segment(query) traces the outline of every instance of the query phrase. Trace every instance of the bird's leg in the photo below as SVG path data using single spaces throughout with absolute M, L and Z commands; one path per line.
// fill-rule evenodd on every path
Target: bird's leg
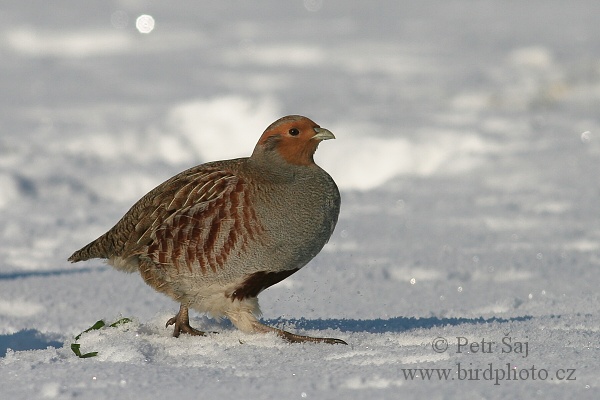
M 294 334 L 286 331 L 263 324 L 255 316 L 261 313 L 258 305 L 258 301 L 256 297 L 249 297 L 239 301 L 233 302 L 234 306 L 227 312 L 227 316 L 235 326 L 243 332 L 250 333 L 268 333 L 272 332 L 291 343 L 311 342 L 316 343 L 341 344 L 347 344 L 345 341 L 333 338 L 326 338 L 312 337 Z
M 280 329 L 271 327 L 260 323 L 261 322 L 256 321 L 253 325 L 256 332 L 264 332 L 262 333 L 273 332 L 279 336 L 291 343 L 299 343 L 308 342 L 319 343 L 338 344 L 342 344 L 347 345 L 347 343 L 341 339 L 331 338 L 325 338 L 305 336 L 291 333 Z
M 190 335 L 197 336 L 205 336 L 205 332 L 195 329 L 190 326 L 189 321 L 188 307 L 181 304 L 180 309 L 176 316 L 172 318 L 167 321 L 166 326 L 174 325 L 173 337 L 179 337 L 180 333 L 186 333 Z

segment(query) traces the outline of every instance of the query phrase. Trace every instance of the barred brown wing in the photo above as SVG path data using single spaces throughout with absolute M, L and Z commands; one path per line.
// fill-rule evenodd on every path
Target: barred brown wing
M 174 267 L 178 272 L 197 273 L 216 272 L 225 266 L 230 254 L 244 250 L 250 240 L 258 234 L 260 230 L 246 184 L 242 179 L 233 175 L 216 171 L 197 179 L 195 185 L 185 185 L 177 192 L 164 211 L 176 210 L 164 220 L 156 219 L 141 239 L 149 235 L 150 240 L 144 252 L 154 263 L 167 268 Z

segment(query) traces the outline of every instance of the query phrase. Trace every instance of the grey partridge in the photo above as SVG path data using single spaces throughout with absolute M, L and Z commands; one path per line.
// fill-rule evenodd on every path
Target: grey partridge
M 277 120 L 264 131 L 250 157 L 205 163 L 180 173 L 156 187 L 134 204 L 114 227 L 94 241 L 74 253 L 68 261 L 75 262 L 98 258 L 105 259 L 117 269 L 127 272 L 139 272 L 146 283 L 181 304 L 178 314 L 166 323 L 174 326 L 173 336 L 177 337 L 182 332 L 194 335 L 205 334 L 189 325 L 188 308 L 217 317 L 227 317 L 242 332 L 274 332 L 290 342 L 305 342 L 346 343 L 340 339 L 303 336 L 265 325 L 258 320 L 260 313 L 257 297 L 260 292 L 295 273 L 319 253 L 334 231 L 340 208 L 340 193 L 333 179 L 313 161 L 313 156 L 320 141 L 334 138 L 333 134 L 305 117 L 292 115 Z

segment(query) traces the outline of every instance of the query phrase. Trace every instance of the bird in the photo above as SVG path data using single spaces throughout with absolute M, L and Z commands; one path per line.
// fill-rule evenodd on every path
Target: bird
M 341 200 L 339 189 L 331 176 L 315 163 L 313 156 L 320 142 L 335 138 L 333 133 L 304 116 L 288 115 L 277 120 L 266 128 L 249 157 L 209 162 L 187 169 L 162 183 L 138 200 L 110 230 L 71 255 L 69 262 L 104 259 L 117 270 L 132 273 L 137 271 L 148 285 L 181 304 L 178 313 L 167 321 L 166 327 L 173 325 L 173 337 L 179 337 L 181 333 L 205 337 L 205 332 L 190 326 L 189 309 L 218 318 L 227 317 L 236 328 L 245 333 L 273 333 L 291 343 L 313 342 L 335 344 L 348 344 L 341 339 L 305 336 L 263 324 L 259 319 L 261 313 L 257 297 L 260 292 L 292 275 L 311 261 L 330 239 L 338 220 Z

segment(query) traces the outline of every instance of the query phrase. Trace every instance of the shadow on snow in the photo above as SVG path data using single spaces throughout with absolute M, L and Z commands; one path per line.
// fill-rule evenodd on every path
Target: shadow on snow
M 302 318 L 298 319 L 288 319 L 280 318 L 267 320 L 263 321 L 268 325 L 282 327 L 295 327 L 296 329 L 313 330 L 337 329 L 343 332 L 359 332 L 376 333 L 399 332 L 420 328 L 427 329 L 436 327 L 453 326 L 464 324 L 477 324 L 519 322 L 530 320 L 533 316 L 520 316 L 522 317 L 504 318 L 493 317 L 487 319 L 482 317 L 476 318 L 440 318 L 436 317 L 418 318 L 397 317 L 386 319 L 355 320 L 351 319 L 318 319 L 314 320 Z
M 11 334 L 0 335 L 0 357 L 4 357 L 9 349 L 16 351 L 35 350 L 41 350 L 50 347 L 59 348 L 63 346 L 63 343 L 49 338 L 37 330 L 33 329 L 27 329 Z
M 24 271 L 20 271 L 4 273 L 0 273 L 0 280 L 12 280 L 28 278 L 37 277 L 50 277 L 55 276 L 75 274 L 82 273 L 88 273 L 105 269 L 108 267 L 83 267 L 85 268 L 70 269 L 50 270 Z

